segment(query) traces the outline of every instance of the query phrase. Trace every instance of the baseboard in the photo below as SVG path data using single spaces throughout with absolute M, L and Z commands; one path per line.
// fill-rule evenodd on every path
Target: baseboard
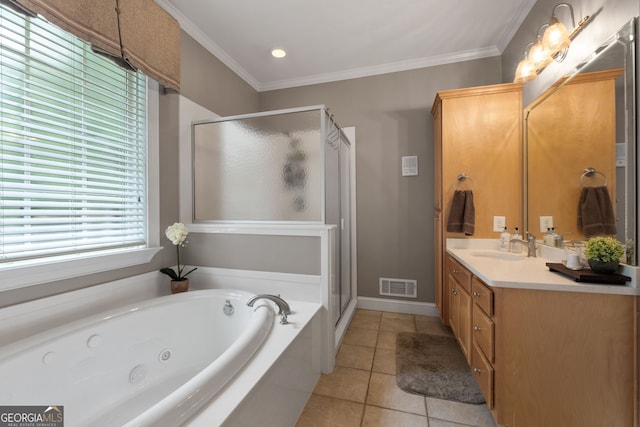
M 437 309 L 434 303 L 415 302 L 409 301 L 367 297 L 359 297 L 357 299 L 357 308 L 362 309 L 414 314 L 429 316 L 439 316 Z

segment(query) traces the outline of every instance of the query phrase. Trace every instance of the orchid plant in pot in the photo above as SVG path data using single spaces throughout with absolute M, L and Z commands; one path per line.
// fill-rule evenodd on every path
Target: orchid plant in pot
M 184 272 L 186 265 L 181 265 L 180 258 L 180 247 L 185 245 L 187 236 L 189 232 L 187 227 L 182 223 L 174 223 L 165 230 L 166 237 L 176 246 L 177 256 L 177 271 L 172 268 L 168 267 L 160 269 L 160 272 L 167 275 L 172 279 L 171 284 L 172 293 L 175 293 L 187 291 L 189 283 L 187 277 L 187 276 L 198 268 L 194 268 L 185 273 Z

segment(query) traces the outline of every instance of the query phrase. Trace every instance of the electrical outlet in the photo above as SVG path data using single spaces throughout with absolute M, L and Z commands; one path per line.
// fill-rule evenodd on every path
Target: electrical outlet
M 502 232 L 504 229 L 506 225 L 506 217 L 504 216 L 494 216 L 493 219 L 493 231 L 496 232 Z
M 546 232 L 548 228 L 550 228 L 554 227 L 553 222 L 553 217 L 551 216 L 540 216 L 540 232 Z

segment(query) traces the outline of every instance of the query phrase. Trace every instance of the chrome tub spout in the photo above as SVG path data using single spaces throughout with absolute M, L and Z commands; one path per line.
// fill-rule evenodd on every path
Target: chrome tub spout
M 259 294 L 249 299 L 247 303 L 248 307 L 253 307 L 255 302 L 260 299 L 265 299 L 269 300 L 273 302 L 277 305 L 279 310 L 277 314 L 281 316 L 280 324 L 288 324 L 287 316 L 292 313 L 287 302 L 279 296 L 267 294 Z

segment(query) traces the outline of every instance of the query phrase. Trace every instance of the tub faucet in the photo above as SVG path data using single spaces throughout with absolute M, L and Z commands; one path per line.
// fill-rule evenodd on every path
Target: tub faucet
M 279 309 L 278 313 L 281 317 L 280 324 L 288 324 L 287 316 L 292 313 L 287 302 L 278 295 L 277 296 L 273 295 L 265 294 L 260 294 L 251 298 L 247 303 L 248 307 L 253 307 L 255 302 L 260 299 L 265 299 L 269 300 L 273 302 L 277 305 Z
M 528 251 L 527 252 L 527 257 L 536 257 L 536 248 L 537 250 L 536 241 L 536 237 L 532 234 L 528 232 L 526 232 L 527 236 L 527 240 L 526 241 L 521 239 L 511 239 L 511 243 L 518 243 L 524 245 L 526 245 Z

